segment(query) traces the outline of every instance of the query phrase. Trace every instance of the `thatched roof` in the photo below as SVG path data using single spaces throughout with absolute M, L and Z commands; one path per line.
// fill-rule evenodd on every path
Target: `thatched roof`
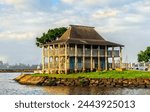
M 79 44 L 94 45 L 101 45 L 116 46 L 123 46 L 123 45 L 107 41 L 99 34 L 95 31 L 94 27 L 84 26 L 74 25 L 70 25 L 70 26 L 66 32 L 57 40 L 50 43 L 49 44 L 67 43 L 70 44 L 68 43 L 73 44 Z

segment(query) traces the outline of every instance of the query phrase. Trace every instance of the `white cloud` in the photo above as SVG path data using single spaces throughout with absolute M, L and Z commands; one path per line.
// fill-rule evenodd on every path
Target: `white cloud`
M 4 32 L 0 33 L 0 39 L 3 40 L 8 40 L 12 39 L 19 40 L 23 40 L 30 39 L 34 37 L 35 39 L 36 34 L 32 32 L 17 32 L 19 33 L 15 32 Z
M 139 15 L 131 14 L 133 15 L 129 15 L 123 19 L 126 20 L 127 22 L 136 23 L 143 22 L 144 18 L 140 15 Z
M 1 3 L 10 4 L 17 5 L 22 4 L 26 1 L 22 0 L 0 0 Z
M 90 5 L 90 6 L 93 5 L 97 5 L 95 4 L 100 5 L 104 4 L 102 5 L 107 4 L 108 4 L 112 2 L 111 0 L 61 0 L 62 2 L 68 4 L 72 5 L 76 4 L 81 5 L 85 5 L 83 6 Z
M 75 0 L 60 0 L 63 2 L 68 4 L 72 4 Z
M 3 61 L 4 63 L 8 61 L 8 57 L 6 56 L 0 55 L 0 61 Z
M 0 4 L 10 5 L 14 7 L 19 10 L 20 9 L 25 9 L 29 6 L 27 5 L 33 0 L 0 0 Z
M 97 19 L 102 18 L 109 17 L 113 17 L 117 16 L 117 15 L 119 11 L 118 11 L 114 9 L 108 9 L 104 10 L 106 9 L 102 10 L 101 9 L 97 11 L 92 15 L 92 17 Z

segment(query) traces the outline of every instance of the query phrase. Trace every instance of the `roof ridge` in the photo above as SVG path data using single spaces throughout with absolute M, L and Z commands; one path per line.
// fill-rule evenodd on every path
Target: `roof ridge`
M 70 25 L 68 26 L 75 27 L 83 27 L 92 28 L 96 28 L 92 26 L 80 25 Z

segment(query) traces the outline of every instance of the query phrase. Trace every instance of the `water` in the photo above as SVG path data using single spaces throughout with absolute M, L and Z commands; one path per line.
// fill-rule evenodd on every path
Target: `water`
M 13 80 L 13 79 L 19 75 L 21 74 L 19 73 L 0 73 L 0 95 L 149 95 L 150 93 L 150 89 L 143 89 L 137 88 L 133 89 L 125 88 L 109 88 L 91 87 L 62 87 L 58 86 L 54 87 L 44 86 L 46 87 L 40 86 L 22 85 L 17 83 L 17 82 Z

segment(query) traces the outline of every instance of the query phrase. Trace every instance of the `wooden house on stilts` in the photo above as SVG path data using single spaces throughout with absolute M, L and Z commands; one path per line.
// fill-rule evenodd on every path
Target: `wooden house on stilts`
M 115 69 L 116 65 L 115 59 L 116 57 L 119 61 L 119 67 L 123 66 L 122 65 L 122 49 L 123 45 L 107 41 L 100 35 L 95 31 L 94 27 L 84 26 L 75 25 L 71 25 L 68 29 L 59 39 L 47 44 L 43 45 L 42 48 L 42 71 L 46 73 L 67 73 L 65 74 L 72 72 L 84 71 L 105 70 L 109 70 L 110 68 Z M 111 61 L 110 63 L 108 62 Z

